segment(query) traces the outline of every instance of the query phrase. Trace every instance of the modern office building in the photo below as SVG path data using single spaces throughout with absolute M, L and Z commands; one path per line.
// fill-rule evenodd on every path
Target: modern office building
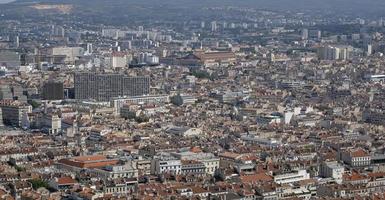
M 32 106 L 28 105 L 28 104 L 17 101 L 1 101 L 0 103 L 0 107 L 2 111 L 2 116 L 4 124 L 12 126 L 21 127 L 23 123 L 23 117 L 27 114 L 32 112 Z
M 93 99 L 99 101 L 108 101 L 115 97 L 126 96 L 137 96 L 149 94 L 150 86 L 150 81 L 149 77 L 128 77 L 121 74 L 104 74 L 82 73 L 76 73 L 74 78 L 75 92 L 75 99 Z
M 0 100 L 13 100 L 13 96 L 11 88 L 9 85 L 1 85 L 0 88 Z
M 64 98 L 64 87 L 62 82 L 58 82 L 50 81 L 44 84 L 42 90 L 42 98 L 45 100 L 60 100 Z
M 17 70 L 20 68 L 21 62 L 20 55 L 18 52 L 7 50 L 1 50 L 0 53 L 0 66 L 4 67 L 9 70 Z
M 13 99 L 16 100 L 17 100 L 21 102 L 27 102 L 28 99 L 26 94 L 25 93 L 24 88 L 20 86 L 14 86 L 12 87 L 12 91 Z
M 74 85 L 75 99 L 92 99 L 96 96 L 97 92 L 97 83 L 95 74 L 91 73 L 76 73 L 74 76 Z
M 123 77 L 122 80 L 122 95 L 119 96 L 138 96 L 145 95 L 149 94 L 150 86 L 150 81 L 149 77 L 142 77 L 138 76 L 140 77 Z

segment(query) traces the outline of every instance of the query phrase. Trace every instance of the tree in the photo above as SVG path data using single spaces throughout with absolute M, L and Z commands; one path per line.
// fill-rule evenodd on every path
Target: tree
M 33 179 L 29 181 L 32 185 L 33 189 L 35 189 L 35 190 L 39 188 L 43 187 L 47 189 L 49 188 L 49 186 L 48 182 L 45 181 L 41 179 Z
M 172 99 L 170 99 L 172 104 L 177 105 L 175 106 L 179 106 L 183 105 L 183 100 L 180 94 L 177 95 L 170 98 Z
M 141 115 L 137 117 L 136 116 L 135 120 L 138 124 L 139 123 L 149 122 L 149 117 L 145 116 L 146 115 Z
M 34 100 L 33 99 L 30 103 L 34 110 L 35 109 L 37 108 L 40 107 L 40 104 Z
M 205 79 L 209 79 L 211 78 L 209 73 L 206 71 L 199 70 L 195 70 L 191 72 L 191 75 L 195 76 L 197 78 Z
M 25 171 L 25 168 L 19 166 L 15 166 L 15 168 L 18 172 L 22 172 Z

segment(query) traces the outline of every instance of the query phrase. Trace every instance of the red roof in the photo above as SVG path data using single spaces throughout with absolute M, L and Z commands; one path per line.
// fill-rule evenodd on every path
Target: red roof
M 365 157 L 369 156 L 367 152 L 366 153 L 363 149 L 359 148 L 361 149 L 358 149 L 354 151 L 351 152 L 351 156 L 354 157 Z
M 57 184 L 60 185 L 72 185 L 77 183 L 75 180 L 70 177 L 62 177 L 57 179 Z
M 199 153 L 203 151 L 200 149 L 201 148 L 194 146 L 196 147 L 193 147 L 189 150 L 194 153 Z
M 272 181 L 273 179 L 272 177 L 264 173 L 257 173 L 259 174 L 249 175 L 240 176 L 240 178 L 243 184 L 244 183 L 254 183 L 264 181 Z
M 94 155 L 90 156 L 83 156 L 75 157 L 73 160 L 81 162 L 94 161 L 106 160 L 107 158 L 105 156 L 101 155 Z

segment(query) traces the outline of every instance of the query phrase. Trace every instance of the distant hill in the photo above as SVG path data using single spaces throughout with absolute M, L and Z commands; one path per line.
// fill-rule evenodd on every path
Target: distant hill
M 195 8 L 209 6 L 238 6 L 257 7 L 276 10 L 300 10 L 305 9 L 322 10 L 353 11 L 363 13 L 377 11 L 383 11 L 385 8 L 385 0 L 35 0 L 37 1 L 29 0 L 17 0 L 17 2 L 35 2 L 58 3 L 67 3 L 80 5 L 95 6 L 93 7 L 101 6 L 122 5 L 120 6 L 141 5 L 152 5 L 161 4 L 179 7 L 185 7 L 187 6 Z
M 191 19 L 204 20 L 223 16 L 222 11 L 212 12 L 214 11 L 207 12 L 201 8 L 231 6 L 262 9 L 282 12 L 287 11 L 316 13 L 323 12 L 336 17 L 340 17 L 344 15 L 352 15 L 357 17 L 366 16 L 370 16 L 376 18 L 384 15 L 385 5 L 385 0 L 16 0 L 15 2 L 7 4 L 0 4 L 0 11 L 2 10 L 11 17 L 25 17 L 37 12 L 30 9 L 27 5 L 39 3 L 50 4 L 70 4 L 74 6 L 72 10 L 74 16 L 76 16 L 86 21 L 109 24 L 120 23 L 140 23 L 140 21 L 172 20 L 187 20 Z

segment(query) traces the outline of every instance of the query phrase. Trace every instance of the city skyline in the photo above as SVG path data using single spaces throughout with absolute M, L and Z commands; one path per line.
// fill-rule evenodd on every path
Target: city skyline
M 117 0 L 19 0 L 15 2 L 0 5 L 0 199 L 13 200 L 128 200 L 164 199 L 169 200 L 288 200 L 295 199 L 318 200 L 385 199 L 385 12 L 385 1 L 381 0 Z

